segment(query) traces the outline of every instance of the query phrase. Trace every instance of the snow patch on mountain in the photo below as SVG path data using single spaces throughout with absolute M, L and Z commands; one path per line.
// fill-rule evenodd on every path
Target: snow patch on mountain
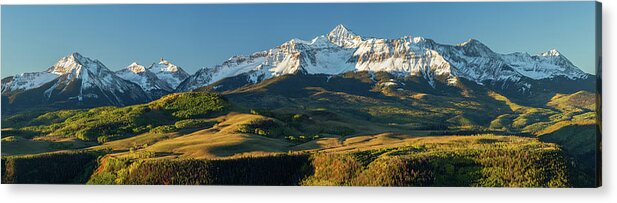
M 568 59 L 555 49 L 552 49 L 548 51 L 534 56 L 532 56 L 526 53 L 519 53 L 521 52 L 500 55 L 510 66 L 523 75 L 533 79 L 541 79 L 552 78 L 558 76 L 563 76 L 572 79 L 585 79 L 590 76 L 584 72 L 570 62 Z
M 31 73 L 24 73 L 13 76 L 13 78 L 5 84 L 3 84 L 2 92 L 19 91 L 23 91 L 36 88 L 57 78 L 59 75 L 47 72 L 33 72 Z
M 406 36 L 402 38 L 393 40 L 379 39 L 374 38 L 365 40 L 359 44 L 352 57 L 355 63 L 355 71 L 361 71 L 378 72 L 383 71 L 392 73 L 396 75 L 405 76 L 405 75 L 422 76 L 429 81 L 430 85 L 434 85 L 435 80 L 435 76 L 441 76 L 452 77 L 452 67 L 440 53 L 432 49 L 436 44 L 429 40 L 419 37 Z
M 135 62 L 134 62 L 125 68 L 127 69 L 127 70 L 135 74 L 139 74 L 140 73 L 145 72 L 147 71 L 145 67 Z
M 116 75 L 125 80 L 138 84 L 143 90 L 147 92 L 151 92 L 156 90 L 160 90 L 168 92 L 173 92 L 173 88 L 166 82 L 160 79 L 152 72 L 148 69 L 141 65 L 136 63 L 132 63 L 124 69 L 116 72 Z M 150 96 L 157 97 L 152 95 Z
M 170 85 L 174 89 L 183 81 L 190 76 L 186 71 L 172 63 L 162 58 L 159 63 L 153 63 L 148 69 L 154 73 L 158 78 L 164 81 Z
M 561 53 L 555 49 L 550 49 L 549 51 L 538 54 L 541 56 L 548 57 L 554 57 L 561 56 Z

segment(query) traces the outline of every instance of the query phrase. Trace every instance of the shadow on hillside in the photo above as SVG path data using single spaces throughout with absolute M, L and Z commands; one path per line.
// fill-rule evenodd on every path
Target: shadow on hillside
M 567 125 L 552 133 L 540 136 L 540 141 L 558 144 L 564 151 L 569 159 L 568 164 L 572 178 L 573 186 L 578 187 L 596 187 L 600 175 L 598 161 L 599 157 L 597 153 L 599 148 L 597 140 L 599 135 L 598 132 L 597 125 Z
M 481 180 L 483 176 L 482 171 L 483 167 L 475 161 L 469 158 L 461 156 L 454 156 L 448 157 L 431 158 L 432 170 L 434 174 L 434 181 L 432 186 L 447 187 L 467 187 L 472 186 L 476 184 Z
M 283 140 L 271 138 L 266 137 L 258 135 L 250 135 L 245 137 L 245 139 L 240 142 L 227 145 L 213 147 L 207 151 L 219 157 L 227 157 L 232 156 L 237 154 L 254 152 L 265 153 L 283 153 L 289 151 L 290 144 Z

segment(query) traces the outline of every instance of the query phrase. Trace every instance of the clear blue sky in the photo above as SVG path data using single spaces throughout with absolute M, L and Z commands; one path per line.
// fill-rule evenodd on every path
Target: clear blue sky
M 42 71 L 52 65 L 61 57 L 75 51 L 99 60 L 112 70 L 119 70 L 134 61 L 146 65 L 155 62 L 164 57 L 191 73 L 202 67 L 218 65 L 233 55 L 248 54 L 274 47 L 292 38 L 308 39 L 325 34 L 338 24 L 343 24 L 361 36 L 396 38 L 407 35 L 422 36 L 446 44 L 458 44 L 470 38 L 478 39 L 498 53 L 523 52 L 534 54 L 555 48 L 586 72 L 593 73 L 594 59 L 594 2 L 525 2 L 503 3 L 390 3 L 368 4 L 241 4 L 219 5 L 107 5 L 43 6 L 1 6 L 2 37 L 1 54 L 2 77 L 24 72 Z

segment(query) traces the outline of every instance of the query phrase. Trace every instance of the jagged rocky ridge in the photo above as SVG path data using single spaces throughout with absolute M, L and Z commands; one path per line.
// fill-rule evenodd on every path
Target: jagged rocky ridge
M 415 76 L 425 78 L 434 88 L 436 81 L 451 85 L 456 85 L 460 77 L 480 84 L 493 85 L 499 84 L 502 88 L 506 87 L 522 92 L 527 92 L 531 87 L 530 80 L 540 80 L 561 77 L 572 80 L 587 79 L 590 75 L 585 73 L 575 66 L 566 58 L 554 49 L 534 56 L 524 53 L 500 54 L 495 52 L 477 40 L 471 39 L 463 43 L 455 45 L 446 45 L 437 43 L 433 40 L 420 37 L 407 36 L 397 39 L 364 38 L 354 33 L 342 25 L 338 25 L 327 35 L 319 36 L 310 41 L 293 39 L 275 48 L 255 53 L 249 56 L 234 56 L 220 65 L 214 67 L 201 69 L 182 83 L 177 89 L 181 91 L 189 91 L 215 82 L 228 77 L 244 75 L 248 83 L 256 83 L 269 78 L 291 73 L 324 74 L 338 74 L 351 71 L 387 72 L 401 76 Z

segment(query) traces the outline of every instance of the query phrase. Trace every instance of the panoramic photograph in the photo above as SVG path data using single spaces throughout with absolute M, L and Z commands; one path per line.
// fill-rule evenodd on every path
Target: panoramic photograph
M 601 10 L 599 2 L 471 2 L 244 4 L 181 4 L 1 5 L 1 184 L 167 185 L 320 186 L 593 188 L 601 186 Z

